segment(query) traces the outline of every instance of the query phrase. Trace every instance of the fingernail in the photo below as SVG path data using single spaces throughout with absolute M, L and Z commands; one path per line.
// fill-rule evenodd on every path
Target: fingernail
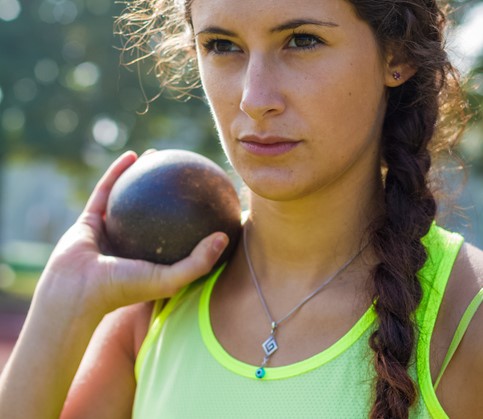
M 147 150 L 140 156 L 145 156 L 152 153 L 157 151 L 156 149 L 152 148 Z
M 222 252 L 226 247 L 228 243 L 228 237 L 225 235 L 218 235 L 214 240 L 213 244 L 213 248 L 217 254 L 222 253 Z

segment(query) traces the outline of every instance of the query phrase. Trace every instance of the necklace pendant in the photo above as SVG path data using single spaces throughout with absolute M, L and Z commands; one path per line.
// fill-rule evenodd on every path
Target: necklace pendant
M 272 333 L 270 336 L 262 345 L 263 348 L 265 353 L 265 356 L 261 366 L 256 370 L 255 375 L 258 379 L 261 379 L 265 377 L 266 373 L 265 368 L 264 368 L 268 361 L 270 357 L 278 348 L 278 346 L 272 329 Z
M 259 367 L 256 371 L 255 375 L 256 377 L 256 378 L 260 379 L 264 378 L 264 377 L 266 373 L 264 367 Z
M 261 379 L 265 377 L 266 373 L 265 368 L 264 368 L 267 363 L 269 359 L 269 357 L 267 354 L 264 358 L 262 363 L 258 369 L 256 370 L 255 375 L 258 379 Z
M 274 335 L 272 333 L 270 336 L 262 345 L 263 348 L 267 358 L 271 356 L 278 348 L 278 346 Z

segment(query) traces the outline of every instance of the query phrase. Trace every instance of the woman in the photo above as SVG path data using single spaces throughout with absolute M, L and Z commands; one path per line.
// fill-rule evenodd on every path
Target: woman
M 160 39 L 160 68 L 168 81 L 179 64 L 169 52 L 192 63 L 189 53 L 193 40 L 202 84 L 216 123 L 224 152 L 249 189 L 250 209 L 243 236 L 230 263 L 201 281 L 191 282 L 207 274 L 226 245 L 227 237 L 217 232 L 202 241 L 188 258 L 170 267 L 103 256 L 99 250 L 103 214 L 110 189 L 120 174 L 137 159 L 134 153 L 126 153 L 115 162 L 100 181 L 79 220 L 58 244 L 40 281 L 26 324 L 1 381 L 0 417 L 67 418 L 190 417 L 471 418 L 483 417 L 483 313 L 482 309 L 483 253 L 435 225 L 436 204 L 428 185 L 431 151 L 441 147 L 435 132 L 452 103 L 445 95 L 455 74 L 442 47 L 443 15 L 433 0 L 382 1 L 378 0 L 190 0 L 180 3 L 153 2 L 151 12 L 135 4 L 125 19 L 129 25 L 143 25 L 133 42 Z M 191 34 L 184 50 L 181 41 L 187 33 Z M 454 139 L 445 132 L 447 145 Z

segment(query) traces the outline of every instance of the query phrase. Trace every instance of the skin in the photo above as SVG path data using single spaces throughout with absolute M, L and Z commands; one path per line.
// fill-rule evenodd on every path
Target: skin
M 202 81 L 226 154 L 249 188 L 251 214 L 247 222 L 249 251 L 262 288 L 275 318 L 280 318 L 358 250 L 368 224 L 382 209 L 379 151 L 380 133 L 387 89 L 405 82 L 415 72 L 409 65 L 393 63 L 391 54 L 382 56 L 370 28 L 356 17 L 348 3 L 337 0 L 243 0 L 195 0 L 191 9 Z M 128 153 L 115 162 L 98 185 L 80 219 L 59 243 L 39 284 L 30 315 L 16 349 L 0 381 L 0 417 L 56 417 L 69 418 L 130 417 L 135 388 L 133 370 L 136 356 L 147 330 L 152 304 L 145 301 L 172 296 L 181 286 L 209 271 L 226 243 L 226 237 L 216 234 L 204 240 L 189 258 L 170 268 L 104 257 L 97 247 L 107 196 L 116 178 L 136 159 Z M 348 331 L 370 304 L 370 270 L 377 261 L 368 248 L 342 275 L 307 304 L 281 328 L 278 338 L 280 348 L 271 359 L 272 367 L 299 361 L 328 347 Z M 266 321 L 240 247 L 216 284 L 210 306 L 213 329 L 219 341 L 230 354 L 245 362 L 257 364 L 261 361 L 260 344 L 268 335 Z M 442 380 L 437 395 L 451 418 L 482 418 L 481 379 L 483 372 L 483 312 L 480 308 Z M 435 379 L 457 324 L 468 302 L 483 285 L 483 252 L 465 244 L 453 270 L 432 341 L 431 372 Z M 267 156 L 249 152 L 241 141 L 248 135 L 278 136 L 298 144 L 285 154 Z M 282 25 L 309 18 L 331 24 L 307 24 L 280 31 Z M 396 69 L 404 76 L 398 82 L 391 76 Z

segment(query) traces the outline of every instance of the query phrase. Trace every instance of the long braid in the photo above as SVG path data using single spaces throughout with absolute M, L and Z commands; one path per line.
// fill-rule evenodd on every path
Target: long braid
M 415 385 L 408 372 L 413 356 L 417 330 L 414 314 L 422 298 L 422 290 L 417 274 L 427 260 L 427 254 L 421 240 L 430 228 L 436 214 L 436 203 L 428 184 L 428 175 L 431 165 L 430 143 L 435 141 L 435 128 L 439 116 L 441 91 L 447 87 L 448 74 L 454 75 L 443 48 L 442 35 L 444 16 L 433 0 L 351 0 L 358 14 L 371 25 L 384 51 L 396 47 L 396 61 L 411 63 L 417 70 L 416 74 L 398 88 L 389 89 L 388 104 L 382 135 L 382 158 L 385 165 L 385 211 L 383 217 L 375 221 L 371 229 L 372 244 L 379 262 L 373 273 L 373 299 L 378 317 L 378 328 L 370 338 L 369 344 L 374 353 L 374 363 L 376 375 L 374 403 L 371 412 L 371 419 L 408 418 L 410 407 L 416 402 L 418 395 Z
M 374 232 L 372 243 L 380 262 L 376 267 L 373 275 L 375 308 L 379 318 L 379 327 L 370 338 L 370 345 L 375 353 L 375 368 L 377 375 L 375 400 L 371 414 L 371 418 L 407 418 L 410 406 L 414 403 L 417 397 L 417 392 L 407 370 L 410 364 L 415 342 L 415 325 L 412 315 L 421 301 L 422 291 L 416 274 L 426 261 L 427 255 L 420 239 L 428 232 L 436 212 L 436 204 L 426 180 L 431 160 L 427 147 L 431 126 L 427 126 L 421 118 L 421 109 L 415 108 L 401 116 L 399 112 L 398 123 L 388 121 L 383 144 L 383 154 L 387 167 L 385 182 L 385 215 Z

